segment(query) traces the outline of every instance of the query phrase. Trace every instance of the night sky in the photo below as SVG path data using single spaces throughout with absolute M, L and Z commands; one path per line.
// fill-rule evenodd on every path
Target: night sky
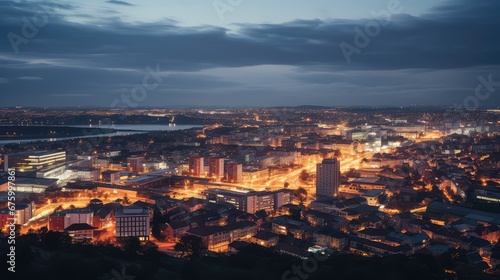
M 481 80 L 493 80 L 488 97 L 484 85 L 479 106 L 500 106 L 500 0 L 473 1 L 469 0 L 438 1 L 434 0 L 307 0 L 223 0 L 47 1 L 0 1 L 0 106 L 115 106 L 114 101 L 135 91 L 148 76 L 147 68 L 160 70 L 156 79 L 148 79 L 148 90 L 135 102 L 141 106 L 254 106 L 323 105 L 328 106 L 373 105 L 377 106 L 438 105 L 451 106 L 472 99 Z M 347 59 L 342 50 L 351 52 Z M 390 21 L 383 17 L 383 13 L 390 15 Z

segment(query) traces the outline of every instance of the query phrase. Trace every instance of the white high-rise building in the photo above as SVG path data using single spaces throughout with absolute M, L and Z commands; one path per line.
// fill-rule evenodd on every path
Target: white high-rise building
M 331 159 L 324 159 L 321 164 L 317 164 L 316 179 L 316 195 L 326 197 L 334 197 L 338 196 L 339 187 L 340 183 L 340 162 L 335 158 Z

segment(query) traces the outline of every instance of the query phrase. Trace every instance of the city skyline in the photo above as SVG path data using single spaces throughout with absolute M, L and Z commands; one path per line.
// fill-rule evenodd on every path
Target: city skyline
M 77 2 L 7 1 L 0 3 L 0 33 L 4 34 L 0 48 L 0 90 L 2 94 L 2 106 L 63 107 L 114 107 L 127 108 L 126 102 L 115 105 L 125 95 L 136 94 L 136 107 L 203 106 L 263 107 L 310 105 L 337 106 L 388 106 L 435 105 L 449 107 L 459 104 L 481 107 L 496 107 L 500 105 L 500 97 L 493 92 L 497 85 L 500 57 L 495 51 L 500 43 L 500 38 L 495 29 L 500 20 L 494 14 L 500 4 L 493 1 L 474 3 L 467 1 L 358 1 L 350 2 L 317 0 L 306 3 L 285 4 L 281 1 L 266 5 L 258 1 L 204 1 L 198 4 L 176 1 L 92 1 L 82 4 Z M 363 36 L 369 39 L 362 45 Z M 469 98 L 480 95 L 475 101 Z M 476 92 L 481 85 L 483 92 Z M 381 15 L 391 16 L 385 19 Z
M 0 251 L 5 270 L 16 279 L 195 279 L 295 279 L 498 279 L 500 274 L 500 64 L 499 1 L 433 0 L 94 0 L 0 0 Z
M 410 273 L 417 279 L 497 279 L 500 270 L 500 109 L 457 111 L 442 108 L 331 108 L 303 106 L 292 108 L 157 109 L 21 108 L 0 108 L 0 188 L 0 251 L 8 252 L 3 257 L 9 273 L 17 273 L 24 279 L 48 276 L 54 279 L 104 279 L 111 274 L 152 279 L 226 279 L 228 275 L 245 275 L 251 272 L 261 279 L 293 279 L 305 272 L 313 279 L 327 279 L 335 274 L 340 279 L 366 278 L 386 279 L 388 274 L 403 280 Z M 70 267 L 44 254 L 73 255 Z M 75 268 L 87 268 L 88 274 L 79 273 L 73 278 Z M 251 258 L 263 261 L 255 267 L 241 266 L 252 263 Z M 357 273 L 362 263 L 366 274 Z M 373 269 L 366 269 L 367 262 L 373 264 Z

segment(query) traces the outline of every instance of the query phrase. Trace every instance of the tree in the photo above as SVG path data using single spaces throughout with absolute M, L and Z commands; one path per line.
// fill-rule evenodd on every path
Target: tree
M 130 204 L 130 201 L 127 195 L 126 194 L 123 198 L 123 204 L 126 205 Z
M 54 210 L 54 213 L 58 212 L 63 210 L 63 209 L 62 205 L 58 205 Z
M 301 187 L 294 192 L 294 194 L 295 198 L 299 200 L 300 204 L 303 205 L 303 203 L 307 198 L 307 190 Z
M 409 174 L 409 175 L 411 179 L 415 182 L 420 180 L 422 178 L 420 174 L 416 171 L 414 171 Z
M 142 253 L 145 255 L 143 256 L 151 260 L 156 260 L 159 255 L 159 248 L 155 243 L 151 241 L 147 241 L 143 246 L 142 249 Z
M 21 225 L 17 225 L 16 223 L 15 228 L 15 236 L 20 236 L 21 234 Z
M 300 174 L 299 177 L 301 181 L 305 182 L 309 180 L 310 179 L 310 175 L 307 170 L 303 169 Z
M 405 173 L 405 174 L 409 174 L 410 172 L 409 166 L 405 165 L 404 164 L 401 168 L 401 171 Z
M 52 231 L 48 231 L 43 237 L 42 240 L 42 244 L 43 244 L 45 248 L 56 249 L 58 249 L 64 245 L 70 244 L 72 240 L 70 236 L 66 233 L 56 232 Z
M 43 236 L 48 232 L 48 228 L 45 226 L 40 228 L 39 228 L 36 233 L 39 235 Z
M 166 220 L 158 209 L 155 209 L 153 216 L 152 225 L 152 235 L 159 241 L 164 241 L 165 239 L 163 235 L 162 237 L 161 226 L 164 225 L 165 221 Z
M 123 245 L 122 247 L 125 252 L 130 255 L 134 255 L 139 253 L 142 252 L 142 247 L 139 238 L 135 237 L 131 237 L 124 240 Z
M 179 242 L 175 245 L 174 250 L 182 252 L 182 257 L 184 257 L 186 253 L 187 254 L 194 258 L 198 257 L 203 249 L 207 247 L 203 244 L 203 240 L 199 237 L 191 235 L 185 235 L 183 236 L 182 236 Z
M 335 155 L 334 156 L 338 158 L 341 157 L 342 157 L 342 152 L 338 149 L 336 150 L 335 151 Z

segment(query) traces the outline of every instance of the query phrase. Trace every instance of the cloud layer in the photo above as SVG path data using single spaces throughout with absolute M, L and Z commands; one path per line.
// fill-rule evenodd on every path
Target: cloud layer
M 69 5 L 6 1 L 0 1 L 0 94 L 8 97 L 0 105 L 52 106 L 98 105 L 105 106 L 140 83 L 146 74 L 145 67 L 159 65 L 164 76 L 163 83 L 149 93 L 141 105 L 211 105 L 260 106 L 312 104 L 323 105 L 396 105 L 427 104 L 454 105 L 473 93 L 479 76 L 493 74 L 493 80 L 500 80 L 500 33 L 496 30 L 500 23 L 497 13 L 500 9 L 500 1 L 470 1 L 461 0 L 447 2 L 416 18 L 405 13 L 393 14 L 388 25 L 381 28 L 365 47 L 355 43 L 357 28 L 367 34 L 366 28 L 375 22 L 386 23 L 382 18 L 370 18 L 355 20 L 297 20 L 280 24 L 239 24 L 236 31 L 214 26 L 182 27 L 170 19 L 152 23 L 129 23 L 112 14 L 107 18 L 97 18 L 84 14 L 85 24 L 70 20 L 65 16 L 67 12 L 78 13 L 78 7 Z M 349 64 L 340 47 L 341 42 L 356 47 L 358 52 L 351 54 Z M 499 95 L 493 95 L 484 105 L 500 105 Z M 22 30 L 27 21 L 37 29 Z M 106 1 L 119 5 L 132 5 L 123 1 Z M 10 42 L 16 38 L 18 53 Z

